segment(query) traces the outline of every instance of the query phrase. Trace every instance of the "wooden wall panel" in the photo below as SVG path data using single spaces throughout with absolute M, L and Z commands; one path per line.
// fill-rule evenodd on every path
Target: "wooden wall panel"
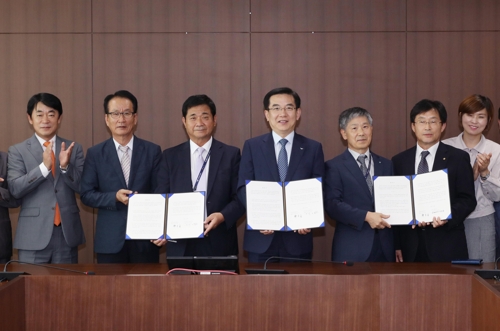
M 302 118 L 297 131 L 324 144 L 325 159 L 329 159 L 341 153 L 345 148 L 338 132 L 338 117 L 342 111 L 350 107 L 359 106 L 368 109 L 374 117 L 375 125 L 373 149 L 383 156 L 390 157 L 403 148 L 405 144 L 392 138 L 405 134 L 405 129 L 391 124 L 395 122 L 404 121 L 405 113 L 401 111 L 405 104 L 405 74 L 404 33 L 353 33 L 331 34 L 302 34 L 252 34 L 252 137 L 269 131 L 263 113 L 263 97 L 270 89 L 281 86 L 289 86 L 298 92 L 302 100 Z M 307 52 L 299 51 L 306 48 Z
M 63 105 L 63 119 L 58 134 L 63 137 L 81 143 L 85 151 L 92 143 L 92 122 L 91 57 L 91 36 L 82 34 L 0 34 L 0 49 L 3 50 L 0 57 L 0 71 L 2 75 L 0 82 L 0 97 L 7 106 L 4 110 L 3 119 L 0 123 L 0 149 L 7 152 L 9 146 L 23 141 L 33 135 L 33 130 L 27 119 L 26 106 L 30 96 L 40 92 L 51 92 L 60 98 Z M 80 261 L 84 263 L 92 262 L 93 250 L 93 232 L 92 215 L 90 210 L 80 205 L 82 221 L 87 239 L 87 244 L 80 247 L 79 253 Z M 17 224 L 18 208 L 11 213 L 14 234 Z
M 195 94 L 206 94 L 213 99 L 217 107 L 217 139 L 241 148 L 246 137 L 250 136 L 248 104 L 250 99 L 249 48 L 249 37 L 245 34 L 105 34 L 94 36 L 93 70 L 95 79 L 93 84 L 94 144 L 109 138 L 104 121 L 103 99 L 107 95 L 121 89 L 128 89 L 138 98 L 139 110 L 138 136 L 158 144 L 164 149 L 188 140 L 181 121 L 182 116 L 181 109 L 183 103 L 188 96 Z
M 115 292 L 115 286 L 112 277 L 86 276 L 79 277 L 75 282 L 75 276 L 59 276 L 53 275 L 49 277 L 30 276 L 25 288 L 26 296 L 26 329 L 41 331 L 58 331 L 115 330 L 113 322 L 109 317 L 115 312 L 115 303 L 113 299 Z
M 471 279 L 469 275 L 409 275 L 384 275 L 380 277 L 380 305 L 387 308 L 380 324 L 380 330 L 404 330 L 408 331 L 427 330 L 471 330 L 471 307 L 470 303 L 471 293 Z
M 77 33 L 90 32 L 91 26 L 91 0 L 8 0 L 0 1 L 0 33 L 29 33 L 33 32 L 40 33 L 66 33 L 73 32 Z
M 407 0 L 408 14 L 407 25 L 408 31 L 473 31 L 500 30 L 500 2 L 496 0 L 442 0 L 438 1 L 432 0 Z
M 107 0 L 105 1 L 92 1 L 93 32 L 215 32 L 238 32 L 249 31 L 249 8 L 250 0 L 187 0 L 183 1 L 173 0 Z
M 458 106 L 462 100 L 472 94 L 477 93 L 487 96 L 491 99 L 496 111 L 500 105 L 500 64 L 498 60 L 500 56 L 500 32 L 421 32 L 408 34 L 408 75 L 407 110 L 408 114 L 415 103 L 424 98 L 436 99 L 444 103 L 448 113 L 448 123 L 444 138 L 458 135 L 460 131 L 458 125 Z M 500 138 L 496 121 L 486 138 L 499 142 Z M 410 129 L 407 137 L 409 146 L 413 146 L 415 142 Z M 409 119 L 405 126 L 409 127 Z
M 344 0 L 322 1 L 296 0 L 291 1 L 269 0 L 251 0 L 251 23 L 253 32 L 280 32 L 329 31 L 404 31 L 406 24 L 406 1 L 392 0 Z

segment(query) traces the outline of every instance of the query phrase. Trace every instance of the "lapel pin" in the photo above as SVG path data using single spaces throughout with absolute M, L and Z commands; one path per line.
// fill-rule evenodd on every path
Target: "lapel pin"
M 300 147 L 301 150 L 304 150 L 302 149 L 304 148 Z
M 446 160 L 446 158 L 443 158 L 443 160 Z

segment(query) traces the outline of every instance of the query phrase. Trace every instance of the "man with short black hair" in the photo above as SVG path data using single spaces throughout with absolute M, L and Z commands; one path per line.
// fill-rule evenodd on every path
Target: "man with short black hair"
M 246 205 L 246 181 L 251 180 L 280 182 L 323 177 L 324 171 L 324 158 L 322 146 L 319 142 L 307 138 L 295 132 L 296 126 L 301 117 L 301 101 L 299 95 L 290 88 L 285 87 L 274 89 L 267 93 L 263 100 L 265 117 L 269 124 L 272 132 L 247 140 L 244 145 L 240 167 L 238 185 L 238 194 L 240 201 Z M 312 258 L 313 241 L 311 229 L 299 229 L 301 230 L 287 232 L 267 230 L 245 230 L 244 243 L 244 248 L 248 253 L 249 262 L 263 262 L 271 256 L 308 259 Z
M 125 240 L 129 195 L 133 193 L 153 193 L 157 184 L 157 174 L 162 151 L 159 146 L 148 141 L 138 138 L 134 134 L 138 119 L 138 103 L 134 95 L 128 91 L 121 90 L 107 96 L 104 100 L 105 122 L 113 137 L 88 149 L 83 172 L 81 186 L 81 198 L 83 203 L 93 208 L 98 208 L 94 245 L 98 263 L 152 263 L 159 262 L 159 249 L 148 240 Z
M 48 93 L 39 93 L 31 97 L 27 106 L 27 117 L 35 132 L 33 136 L 23 142 L 10 147 L 8 154 L 8 182 L 11 195 L 21 201 L 21 208 L 13 247 L 18 249 L 19 260 L 24 262 L 39 263 L 78 263 L 78 258 L 77 246 L 85 243 L 85 238 L 76 201 L 75 193 L 80 193 L 80 182 L 84 160 L 83 151 L 81 145 L 62 138 L 56 135 L 57 131 L 62 120 L 62 104 L 56 96 Z
M 206 191 L 206 213 L 204 223 L 204 238 L 178 239 L 167 243 L 167 256 L 225 256 L 238 254 L 238 246 L 236 226 L 236 222 L 244 213 L 245 209 L 236 196 L 236 189 L 240 159 L 240 150 L 214 139 L 213 134 L 217 124 L 216 107 L 213 101 L 207 95 L 192 95 L 182 105 L 182 122 L 188 136 L 189 140 L 177 146 L 166 149 L 163 153 L 158 179 L 157 193 L 178 193 L 198 191 Z M 164 245 L 166 240 L 156 240 L 156 245 Z
M 470 157 L 466 152 L 440 142 L 442 132 L 446 129 L 447 112 L 442 102 L 423 99 L 414 106 L 410 113 L 411 127 L 417 139 L 417 145 L 393 157 L 394 175 L 411 175 L 433 171 L 447 169 L 452 219 L 442 220 L 438 217 L 433 219 L 432 223 L 421 222 L 416 226 L 394 226 L 395 236 L 396 262 L 449 262 L 468 258 L 467 244 L 465 235 L 464 220 L 476 207 L 473 173 L 470 163 Z

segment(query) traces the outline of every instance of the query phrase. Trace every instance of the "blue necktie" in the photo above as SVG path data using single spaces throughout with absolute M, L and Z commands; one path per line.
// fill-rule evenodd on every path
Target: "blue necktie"
M 417 169 L 417 174 L 420 174 L 429 172 L 428 164 L 426 160 L 426 157 L 431 153 L 427 151 L 422 151 L 421 154 L 421 159 Z
M 285 139 L 281 139 L 279 142 L 282 146 L 278 156 L 278 167 L 280 178 L 281 181 L 284 182 L 287 174 L 288 164 L 288 158 L 286 149 L 284 148 L 288 141 Z

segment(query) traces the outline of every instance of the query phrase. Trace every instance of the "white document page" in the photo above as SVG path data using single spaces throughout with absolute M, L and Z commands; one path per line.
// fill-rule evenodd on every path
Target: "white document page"
M 284 209 L 282 188 L 281 183 L 277 182 L 253 181 L 249 181 L 246 186 L 247 212 L 247 229 L 258 230 L 284 230 Z
M 190 192 L 186 193 L 177 193 L 168 195 L 167 221 L 166 238 L 171 239 L 202 238 L 204 230 L 205 196 L 205 192 Z
M 414 199 L 415 207 L 415 217 L 418 222 L 432 222 L 434 217 L 439 217 L 443 220 L 451 218 L 451 207 L 449 193 L 449 189 L 447 169 L 416 175 L 413 180 Z
M 126 239 L 156 239 L 163 238 L 164 234 L 165 216 L 165 195 L 159 194 L 131 194 L 129 197 L 127 221 L 126 234 Z
M 373 182 L 374 186 L 375 212 L 385 214 L 390 216 L 386 221 L 392 225 L 396 225 L 413 224 L 412 204 L 410 178 L 406 176 L 376 176 Z
M 289 230 L 295 230 L 307 228 L 315 228 L 324 226 L 324 210 L 321 178 L 314 178 L 310 179 L 287 182 L 285 187 L 286 213 L 286 223 Z

